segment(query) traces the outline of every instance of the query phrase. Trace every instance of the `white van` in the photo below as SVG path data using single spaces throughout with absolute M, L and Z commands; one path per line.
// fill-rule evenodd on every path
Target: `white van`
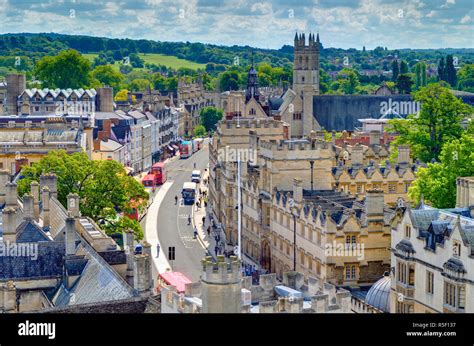
M 191 181 L 196 183 L 200 183 L 201 177 L 201 171 L 199 170 L 193 170 L 192 173 L 191 177 Z

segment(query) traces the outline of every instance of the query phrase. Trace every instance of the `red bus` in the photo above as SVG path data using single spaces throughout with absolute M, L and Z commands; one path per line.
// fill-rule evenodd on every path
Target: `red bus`
M 157 184 L 156 180 L 156 176 L 153 174 L 147 174 L 142 180 L 142 182 L 143 186 L 147 189 L 149 188 L 153 190 L 154 190 Z
M 156 185 L 165 183 L 167 178 L 166 176 L 165 163 L 163 162 L 158 162 L 154 164 L 151 169 L 151 174 L 155 176 L 155 183 Z
M 160 291 L 161 287 L 172 286 L 176 287 L 178 293 L 185 293 L 185 285 L 192 282 L 190 279 L 180 272 L 176 272 L 168 271 L 158 275 L 158 282 L 157 291 Z

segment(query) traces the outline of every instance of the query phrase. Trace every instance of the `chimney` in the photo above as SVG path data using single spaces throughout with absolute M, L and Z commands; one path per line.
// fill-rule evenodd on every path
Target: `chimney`
M 409 164 L 410 162 L 410 147 L 406 145 L 403 145 L 398 147 L 398 164 Z
M 302 180 L 300 179 L 295 178 L 293 181 L 293 198 L 296 204 L 297 203 L 301 203 L 303 200 L 303 191 Z
M 8 281 L 8 282 L 0 284 L 0 313 L 13 313 L 18 311 L 17 304 L 17 295 L 16 288 L 13 281 Z
M 76 247 L 75 242 L 75 236 L 76 232 L 75 227 L 75 218 L 69 215 L 66 219 L 65 234 L 65 248 L 66 252 L 65 254 L 66 256 L 70 256 L 75 255 L 75 251 Z
M 97 104 L 96 108 L 100 112 L 112 112 L 114 111 L 113 102 L 113 88 L 109 87 L 100 87 L 102 88 L 97 88 L 96 103 Z
M 48 187 L 44 186 L 42 189 L 42 201 L 43 217 L 42 215 L 43 223 L 43 228 L 46 228 L 50 226 L 50 191 Z
M 40 186 L 42 190 L 44 186 L 49 188 L 50 195 L 50 198 L 54 198 L 53 197 L 57 199 L 58 196 L 57 191 L 57 176 L 53 173 L 47 173 L 40 176 Z
M 352 147 L 351 158 L 352 167 L 353 166 L 361 166 L 363 165 L 364 155 L 364 147 L 359 144 L 356 144 L 356 145 Z
M 15 243 L 16 241 L 16 211 L 14 208 L 10 207 L 6 207 L 3 211 L 2 219 L 3 221 L 3 242 L 6 243 Z
M 17 185 L 18 184 L 9 182 L 5 185 L 6 189 L 6 206 L 13 207 L 15 208 L 18 207 L 18 200 Z
M 384 213 L 384 194 L 382 190 L 374 189 L 369 189 L 366 193 L 366 197 L 365 204 L 367 217 L 383 217 Z
M 130 281 L 133 276 L 134 261 L 133 259 L 134 253 L 134 246 L 133 248 L 134 240 L 134 234 L 132 230 L 126 230 L 123 234 L 123 243 L 126 256 L 126 262 L 127 266 L 126 273 L 127 281 L 131 282 Z
M 380 145 L 380 131 L 371 131 L 369 135 L 369 145 Z
M 79 195 L 74 193 L 70 193 L 67 197 L 67 209 L 71 216 L 75 218 L 80 217 L 79 199 Z
M 6 170 L 0 170 L 0 205 L 5 204 L 6 200 L 6 185 L 9 181 L 10 183 L 10 175 L 8 171 Z
M 133 280 L 133 287 L 143 296 L 149 295 L 151 293 L 152 283 L 150 279 L 152 277 L 151 270 L 151 257 L 145 254 L 138 254 L 134 255 Z
M 34 200 L 34 219 L 37 220 L 39 219 L 39 213 L 40 215 L 39 208 L 39 199 L 40 201 L 39 192 L 39 183 L 35 181 L 32 181 L 30 185 L 31 194 Z
M 25 220 L 34 219 L 34 197 L 30 194 L 25 194 L 23 197 L 23 217 Z
M 20 111 L 18 108 L 17 98 L 26 88 L 26 79 L 24 74 L 10 74 L 6 76 L 7 88 L 6 99 L 7 115 L 18 115 Z
M 105 134 L 106 139 L 107 138 L 110 138 L 111 134 L 111 123 L 112 125 L 111 119 L 104 119 L 103 122 L 102 126 L 102 130 Z

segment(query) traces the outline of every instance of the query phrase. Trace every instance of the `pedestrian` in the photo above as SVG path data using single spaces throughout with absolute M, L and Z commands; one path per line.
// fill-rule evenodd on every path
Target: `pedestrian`
M 196 168 L 196 163 L 194 163 L 194 168 Z
M 194 238 L 195 240 L 198 234 L 198 232 L 197 227 L 194 227 Z
M 209 237 L 210 235 L 210 226 L 207 227 L 207 233 Z
M 218 246 L 215 246 L 214 251 L 215 249 L 215 253 L 217 256 L 218 252 Z
M 206 200 L 205 199 L 204 204 L 204 205 L 206 209 L 208 204 Z
M 191 223 L 191 215 L 188 215 L 188 225 L 192 224 Z
M 177 205 L 178 201 L 178 197 L 176 194 L 175 199 L 175 205 Z
M 206 216 L 203 216 L 202 218 L 202 222 L 203 228 L 205 226 Z
M 157 244 L 157 259 L 159 257 L 160 251 L 160 244 Z
M 199 210 L 199 200 L 197 200 L 195 204 L 196 206 L 196 211 Z

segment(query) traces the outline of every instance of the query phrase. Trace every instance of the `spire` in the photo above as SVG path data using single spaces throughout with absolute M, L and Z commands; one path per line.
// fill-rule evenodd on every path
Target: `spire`
M 316 42 L 319 43 L 320 42 L 319 35 L 319 31 L 317 34 Z
M 295 42 L 298 41 L 298 34 L 296 30 L 294 40 Z
M 251 98 L 255 98 L 258 102 L 259 100 L 258 79 L 257 72 L 254 66 L 254 53 L 252 50 L 251 61 L 251 67 L 248 72 L 247 86 L 246 95 L 246 102 L 248 102 Z

